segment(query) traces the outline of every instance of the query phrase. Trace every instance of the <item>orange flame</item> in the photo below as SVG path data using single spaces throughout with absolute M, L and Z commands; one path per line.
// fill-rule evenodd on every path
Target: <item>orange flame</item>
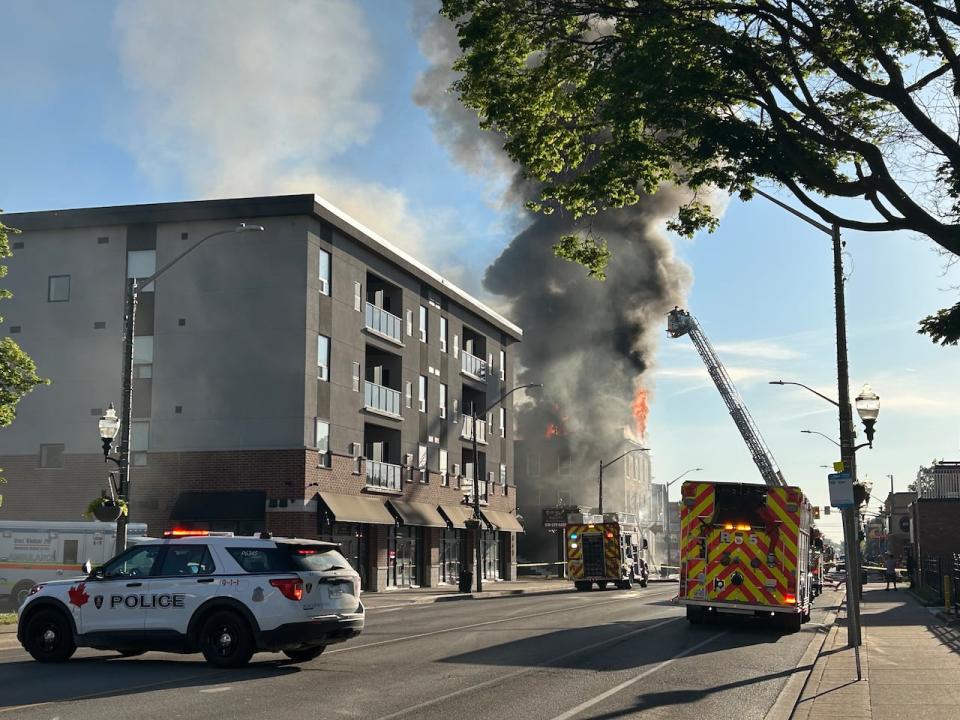
M 647 423 L 649 410 L 648 399 L 648 394 L 645 389 L 639 388 L 636 392 L 632 404 L 632 412 L 635 422 L 636 431 L 642 440 L 647 430 Z
M 562 434 L 560 427 L 554 423 L 550 423 L 547 427 L 544 436 L 547 439 L 555 438 Z

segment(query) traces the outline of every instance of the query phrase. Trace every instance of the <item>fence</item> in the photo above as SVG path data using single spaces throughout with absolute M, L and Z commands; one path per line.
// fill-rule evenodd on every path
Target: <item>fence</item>
M 943 594 L 943 576 L 942 569 L 943 565 L 940 556 L 924 555 L 920 568 L 921 578 L 921 584 L 942 600 Z

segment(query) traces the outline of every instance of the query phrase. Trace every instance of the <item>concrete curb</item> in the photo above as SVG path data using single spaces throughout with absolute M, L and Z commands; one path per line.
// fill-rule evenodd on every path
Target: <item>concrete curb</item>
M 828 612 L 821 629 L 817 631 L 811 639 L 797 666 L 798 667 L 809 665 L 809 670 L 792 674 L 771 708 L 763 720 L 791 720 L 798 703 L 812 674 L 820 654 L 828 639 L 837 630 L 836 621 L 840 609 L 843 605 L 845 598 L 842 598 L 837 606 Z

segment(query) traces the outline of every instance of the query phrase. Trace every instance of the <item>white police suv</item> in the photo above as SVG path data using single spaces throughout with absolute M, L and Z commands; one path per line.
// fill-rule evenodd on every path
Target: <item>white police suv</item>
M 293 661 L 306 661 L 318 657 L 327 646 L 357 636 L 363 629 L 365 613 L 360 598 L 360 578 L 332 543 L 300 539 L 273 538 L 266 534 L 248 537 L 183 530 L 164 532 L 164 539 L 142 540 L 83 578 L 42 583 L 33 587 L 19 610 L 18 641 L 39 662 L 61 662 L 70 658 L 78 646 L 117 651 L 128 657 L 152 650 L 186 653 L 201 652 L 210 664 L 220 667 L 244 666 L 257 651 L 282 652 Z

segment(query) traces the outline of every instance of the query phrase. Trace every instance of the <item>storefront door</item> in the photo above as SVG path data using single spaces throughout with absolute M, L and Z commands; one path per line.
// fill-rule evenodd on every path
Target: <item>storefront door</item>
M 418 542 L 419 528 L 404 526 L 402 527 L 391 527 L 388 539 L 388 575 L 387 584 L 391 587 L 409 587 L 419 585 Z
M 482 536 L 482 546 L 483 578 L 489 580 L 494 580 L 502 578 L 500 567 L 500 554 L 499 533 L 496 531 L 483 531 Z
M 441 541 L 441 581 L 448 584 L 458 584 L 465 551 L 464 531 L 455 529 L 444 529 Z
M 353 523 L 335 523 L 331 526 L 325 526 L 320 533 L 320 539 L 340 544 L 340 552 L 350 563 L 354 570 L 358 572 L 361 578 L 361 588 L 367 590 L 367 569 L 368 561 L 366 532 L 368 525 Z

